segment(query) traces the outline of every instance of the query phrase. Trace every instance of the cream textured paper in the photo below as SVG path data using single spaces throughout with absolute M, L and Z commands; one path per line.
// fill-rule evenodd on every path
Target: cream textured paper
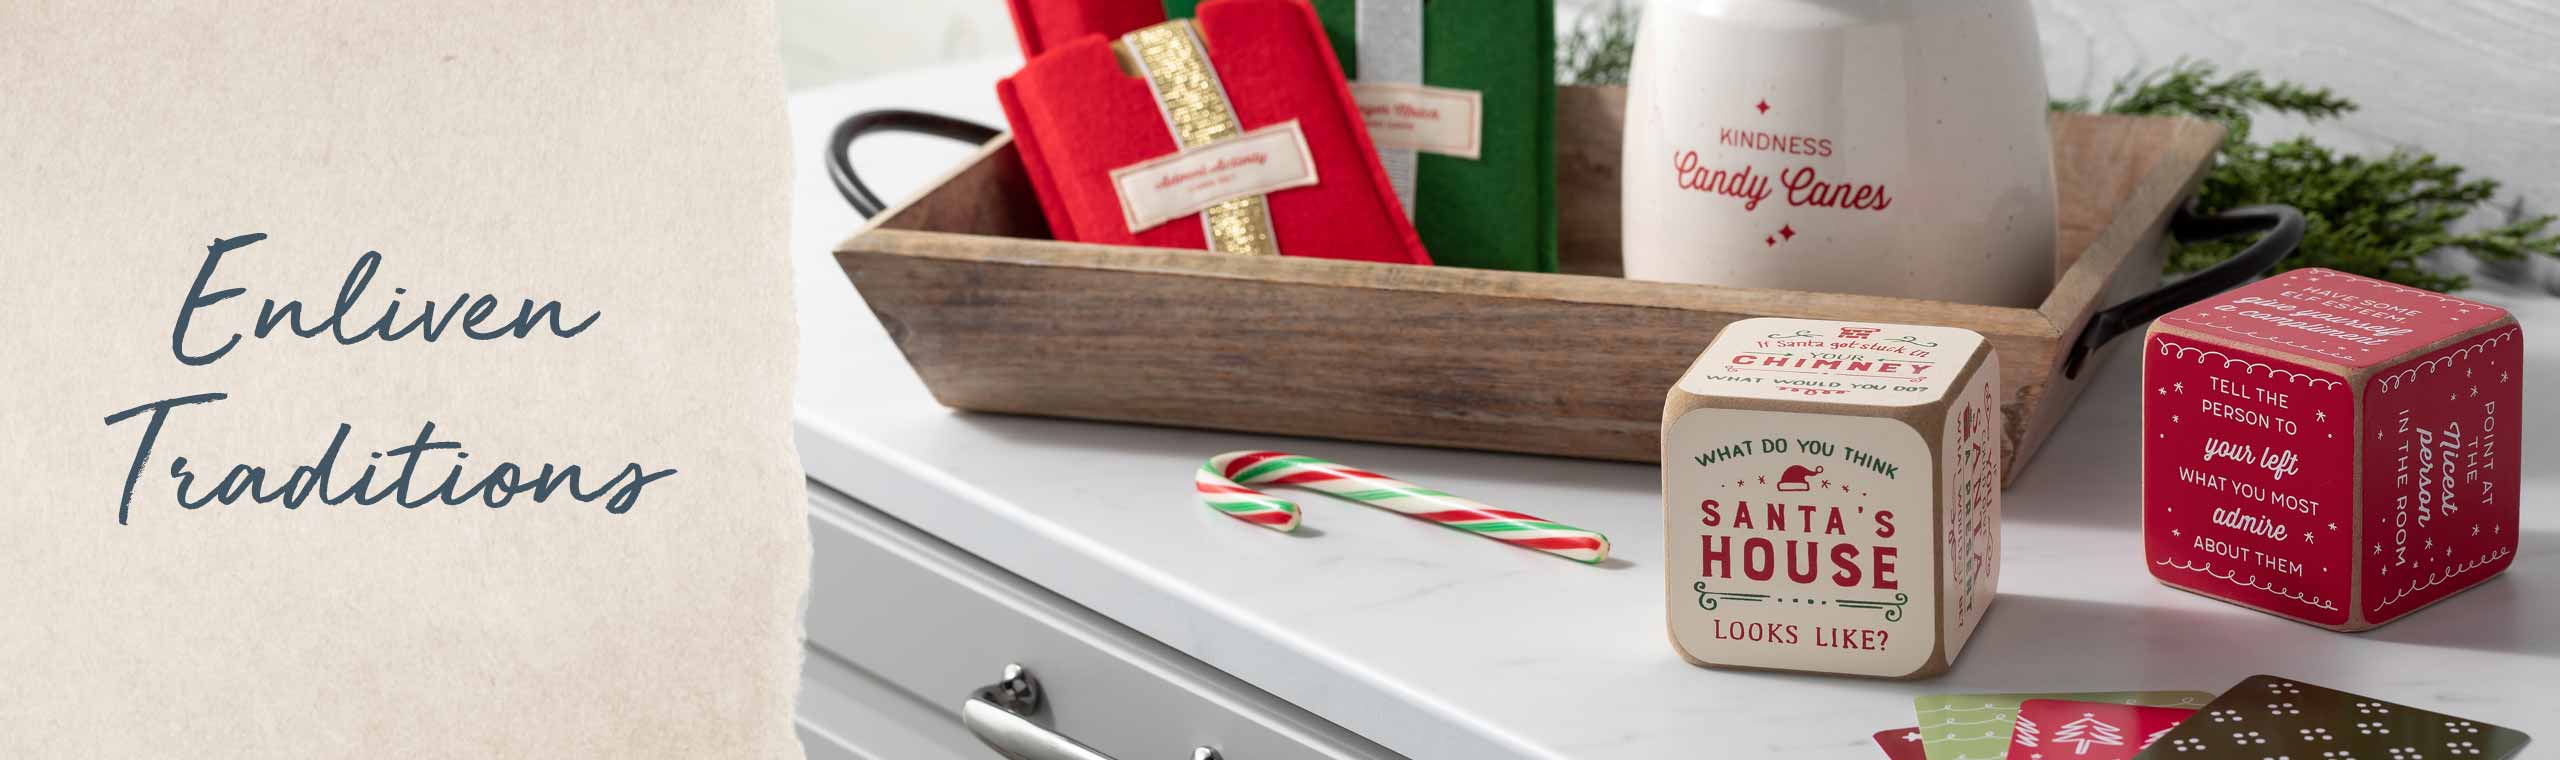
M 771 6 L 750 1 L 672 4 L 285 2 L 168 8 L 47 1 L 0 11 L 0 406 L 0 757 L 798 758 L 790 719 L 808 555 L 801 476 L 788 431 L 795 337 L 785 250 L 788 150 Z M 212 478 L 240 462 L 286 473 L 317 458 L 340 423 L 351 425 L 340 472 L 416 437 L 425 422 L 470 451 L 467 474 L 504 462 L 578 464 L 605 478 L 627 463 L 673 469 L 624 514 L 565 497 L 487 506 L 177 506 L 168 472 L 176 456 Z M 361 342 L 250 337 L 213 364 L 184 366 L 171 353 L 172 322 L 215 237 L 270 236 L 225 258 L 211 282 L 247 292 L 198 312 L 187 345 L 200 352 L 251 328 L 262 300 L 300 300 L 321 316 L 359 255 L 380 250 L 384 261 L 354 315 L 368 321 L 397 297 L 404 313 L 466 293 L 562 301 L 569 316 L 602 315 L 575 338 Z M 116 507 L 143 425 L 101 420 L 138 404 L 208 391 L 228 399 L 172 411 L 121 526 Z

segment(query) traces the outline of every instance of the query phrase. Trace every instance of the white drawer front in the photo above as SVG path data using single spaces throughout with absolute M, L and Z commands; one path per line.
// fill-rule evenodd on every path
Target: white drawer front
M 872 675 L 956 724 L 959 705 L 975 690 L 999 679 L 1006 664 L 1019 663 L 1037 677 L 1045 697 L 1032 721 L 1119 760 L 1188 760 L 1199 747 L 1215 748 L 1224 760 L 1373 759 L 1398 757 L 1385 749 L 813 481 L 809 484 L 814 555 L 807 633 L 813 659 L 833 655 L 854 675 Z M 803 699 L 803 731 L 833 732 L 822 707 Z
M 808 760 L 979 760 L 988 756 L 988 750 L 953 720 L 950 705 L 925 703 L 873 674 L 853 666 L 814 646 L 807 649 L 795 720 Z

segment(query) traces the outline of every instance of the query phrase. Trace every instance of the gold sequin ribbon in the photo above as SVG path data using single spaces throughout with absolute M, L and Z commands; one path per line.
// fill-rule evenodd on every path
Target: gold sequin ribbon
M 1206 56 L 1205 46 L 1189 20 L 1172 20 L 1124 34 L 1118 45 L 1146 80 L 1179 147 L 1186 150 L 1243 134 L 1244 130 L 1230 105 L 1222 84 Z M 1211 251 L 1255 255 L 1278 255 L 1276 239 L 1264 196 L 1256 195 L 1222 202 L 1204 209 L 1201 215 Z

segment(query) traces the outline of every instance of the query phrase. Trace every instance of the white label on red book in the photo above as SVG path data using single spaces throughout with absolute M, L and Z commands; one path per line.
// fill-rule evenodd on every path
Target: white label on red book
M 1888 406 L 1908 406 L 1933 403 L 1946 393 L 1983 337 L 1968 330 L 1942 327 L 1777 318 L 1756 318 L 1737 322 L 1721 332 L 1678 383 L 1683 391 L 1705 395 Z
M 1110 173 L 1129 230 L 1134 233 L 1198 213 L 1211 206 L 1231 200 L 1316 184 L 1319 180 L 1302 130 L 1296 119 L 1248 131 L 1237 136 L 1116 169 Z
M 1350 86 L 1372 140 L 1377 148 L 1411 150 L 1475 160 L 1481 156 L 1481 92 L 1401 83 L 1354 82 Z

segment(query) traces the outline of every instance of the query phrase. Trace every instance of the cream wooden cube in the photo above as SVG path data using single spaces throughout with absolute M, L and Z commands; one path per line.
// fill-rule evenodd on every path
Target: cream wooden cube
M 1996 355 L 1980 334 L 1956 328 L 1762 318 L 1736 321 L 1721 332 L 1668 394 L 1663 419 L 1662 470 L 1669 635 L 1676 650 L 1692 664 L 1902 678 L 1933 676 L 1952 664 L 1993 599 L 1998 575 L 2002 428 Z

